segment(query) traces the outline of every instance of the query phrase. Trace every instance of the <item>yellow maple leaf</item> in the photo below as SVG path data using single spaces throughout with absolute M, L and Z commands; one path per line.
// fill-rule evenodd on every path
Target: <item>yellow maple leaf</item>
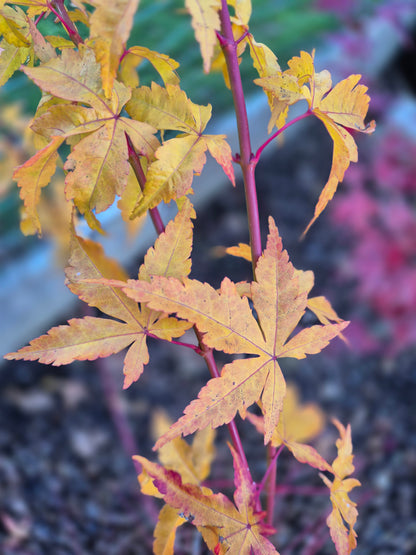
M 182 132 L 180 136 L 166 141 L 155 152 L 155 160 L 149 165 L 146 177 L 146 184 L 142 195 L 133 211 L 133 216 L 140 215 L 159 204 L 162 200 L 168 202 L 172 199 L 177 199 L 190 192 L 194 175 L 202 172 L 206 159 L 205 153 L 207 149 L 221 166 L 234 185 L 234 177 L 231 150 L 223 135 L 205 135 L 203 132 L 211 116 L 211 106 L 201 106 L 193 103 L 178 86 L 169 84 L 164 88 L 152 82 L 152 88 L 142 87 L 133 91 L 131 100 L 126 104 L 126 110 L 135 121 L 145 121 L 160 130 L 174 130 Z
M 28 23 L 25 19 L 25 14 L 20 8 L 8 6 L 1 8 L 0 17 L 0 33 L 4 38 L 6 42 L 17 47 L 26 47 L 30 46 L 30 40 L 26 37 L 27 31 Z
M 252 10 L 251 0 L 228 0 L 228 4 L 234 7 L 235 15 L 230 17 L 233 22 L 238 22 L 239 24 L 248 25 L 251 16 Z
M 83 48 L 80 53 L 70 50 L 63 52 L 61 57 L 52 59 L 48 62 L 35 68 L 25 68 L 25 72 L 42 89 L 60 99 L 89 105 L 90 108 L 80 105 L 72 106 L 70 111 L 61 101 L 42 106 L 39 114 L 32 124 L 33 130 L 52 141 L 51 145 L 64 139 L 74 145 L 63 167 L 67 172 L 65 193 L 68 200 L 72 199 L 91 227 L 100 230 L 100 226 L 93 213 L 105 211 L 114 201 L 116 195 L 122 195 L 127 184 L 129 172 L 128 151 L 125 134 L 127 133 L 138 152 L 150 159 L 160 143 L 155 136 L 156 129 L 144 121 L 137 121 L 121 116 L 121 112 L 130 97 L 130 90 L 116 80 L 113 84 L 112 95 L 110 100 L 103 98 L 101 86 L 100 69 L 91 50 Z M 24 165 L 31 166 L 30 160 Z
M 33 64 L 33 47 L 29 23 L 25 13 L 18 7 L 5 6 L 1 9 L 0 18 L 0 34 L 2 37 L 0 44 L 0 86 L 6 83 L 11 76 L 20 68 L 21 64 L 26 63 Z
M 88 42 L 95 51 L 97 60 L 101 66 L 101 74 L 104 92 L 107 98 L 111 98 L 114 80 L 118 70 L 120 59 L 130 34 L 134 17 L 140 0 L 92 0 L 91 3 L 95 6 L 95 10 L 90 19 L 90 38 Z
M 141 46 L 131 46 L 125 53 L 120 64 L 119 72 L 120 80 L 125 84 L 132 87 L 137 87 L 140 83 L 137 75 L 136 68 L 144 59 L 150 62 L 162 78 L 165 85 L 170 84 L 179 84 L 179 78 L 175 70 L 179 67 L 179 63 L 168 56 Z
M 26 225 L 33 232 L 41 233 L 41 226 L 38 214 L 37 209 L 41 194 L 41 189 L 49 184 L 51 177 L 55 174 L 58 157 L 57 150 L 64 140 L 64 137 L 54 137 L 50 143 L 44 148 L 40 150 L 31 158 L 27 162 L 20 166 L 14 171 L 13 178 L 17 183 L 20 189 L 20 196 L 24 202 Z
M 214 47 L 217 41 L 216 32 L 220 30 L 220 21 L 218 12 L 221 8 L 221 0 L 185 0 L 185 5 L 192 18 L 192 26 L 195 32 L 195 37 L 200 45 L 201 53 L 203 60 L 204 71 L 209 74 L 211 61 L 214 51 Z
M 331 467 L 319 454 L 313 447 L 304 444 L 305 442 L 313 438 L 321 432 L 324 424 L 324 416 L 321 410 L 314 404 L 300 405 L 296 388 L 292 385 L 288 385 L 283 403 L 283 408 L 277 425 L 271 437 L 271 446 L 278 447 L 284 444 L 300 462 L 308 464 L 320 470 L 327 470 L 331 471 Z M 264 418 L 248 412 L 247 417 L 255 426 L 258 431 L 263 435 L 264 433 Z
M 161 448 L 158 453 L 159 460 L 166 469 L 175 470 L 181 477 L 183 483 L 188 483 L 200 486 L 209 474 L 214 454 L 214 446 L 215 432 L 207 428 L 195 434 L 192 445 L 188 444 L 185 440 L 178 438 Z M 155 555 L 172 555 L 177 528 L 187 521 L 179 515 L 177 509 L 169 505 L 165 505 L 160 512 L 154 532 L 155 541 L 153 547 Z M 155 439 L 165 432 L 172 423 L 163 411 L 156 411 L 153 415 L 153 435 Z M 138 478 L 143 494 L 162 497 L 152 480 L 147 471 L 144 468 Z M 211 490 L 204 488 L 205 493 Z
M 229 247 L 225 249 L 225 252 L 230 255 L 242 258 L 250 262 L 252 261 L 251 249 L 249 245 L 243 243 L 239 243 L 238 246 Z
M 315 209 L 314 216 L 304 231 L 304 235 L 322 212 L 335 193 L 338 183 L 342 181 L 350 162 L 356 162 L 358 158 L 356 144 L 350 130 L 366 133 L 372 133 L 375 128 L 374 120 L 366 125 L 364 119 L 367 113 L 370 97 L 366 94 L 367 87 L 358 83 L 362 75 L 352 75 L 338 83 L 333 88 L 330 73 L 326 70 L 316 73 L 314 65 L 314 53 L 310 54 L 302 51 L 299 57 L 292 58 L 288 63 L 289 69 L 284 72 L 279 71 L 274 75 L 254 80 L 256 84 L 262 86 L 264 90 L 275 97 L 280 103 L 280 111 L 273 113 L 274 120 L 278 122 L 279 127 L 283 126 L 287 113 L 287 107 L 303 99 L 308 102 L 309 111 L 322 121 L 333 141 L 333 150 L 332 165 L 328 180 L 322 191 Z
M 48 4 L 48 0 L 18 0 L 13 4 L 17 4 L 28 8 L 27 14 L 31 18 L 38 15 L 43 12 L 47 12 L 50 11 L 50 7 Z M 72 45 L 73 47 L 73 42 Z
M 354 470 L 352 449 L 351 432 L 350 424 L 346 428 L 337 420 L 333 420 L 334 425 L 338 428 L 340 436 L 336 443 L 338 451 L 338 455 L 332 464 L 332 471 L 335 476 L 332 482 L 325 476 L 320 475 L 324 482 L 330 489 L 330 498 L 332 505 L 332 511 L 327 520 L 327 524 L 330 530 L 331 537 L 337 550 L 338 555 L 349 555 L 357 544 L 354 528 L 358 514 L 355 503 L 351 501 L 348 494 L 352 489 L 361 485 L 357 479 L 346 477 L 352 474 Z

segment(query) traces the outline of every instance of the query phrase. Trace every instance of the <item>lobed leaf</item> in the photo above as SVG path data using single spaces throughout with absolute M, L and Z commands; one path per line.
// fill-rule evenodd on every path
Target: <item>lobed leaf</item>
M 13 176 L 20 188 L 20 196 L 24 202 L 25 210 L 25 218 L 30 221 L 30 225 L 39 235 L 41 232 L 41 226 L 38 214 L 37 209 L 41 194 L 41 189 L 49 184 L 51 177 L 55 174 L 58 157 L 57 150 L 64 141 L 63 137 L 55 136 L 52 140 L 46 147 L 38 151 L 35 155 L 22 165 L 15 169 Z
M 200 392 L 198 397 L 185 409 L 184 414 L 156 444 L 156 449 L 180 434 L 185 435 L 209 425 L 213 428 L 230 421 L 238 410 L 244 418 L 247 408 L 261 398 L 265 417 L 265 443 L 269 442 L 277 424 L 285 395 L 285 382 L 278 361 L 280 357 L 304 358 L 306 354 L 318 352 L 348 324 L 344 322 L 312 327 L 290 337 L 303 314 L 307 305 L 307 294 L 311 285 L 307 279 L 299 279 L 282 246 L 274 221 L 270 218 L 270 230 L 266 248 L 257 265 L 256 271 L 257 281 L 251 284 L 251 295 L 258 319 L 254 317 L 246 297 L 241 297 L 235 285 L 228 278 L 224 279 L 218 292 L 207 284 L 187 279 L 182 282 L 174 278 L 154 277 L 151 282 L 129 280 L 127 285 L 119 283 L 127 295 L 137 301 L 146 303 L 150 308 L 176 314 L 194 324 L 204 335 L 204 342 L 207 346 L 229 353 L 244 353 L 257 355 L 253 358 L 240 359 L 224 366 L 220 377 L 212 379 Z
M 172 199 L 177 199 L 190 192 L 194 174 L 201 172 L 206 161 L 205 151 L 207 147 L 204 141 L 199 136 L 190 135 L 183 137 L 179 137 L 166 141 L 155 153 L 156 161 L 151 164 L 146 175 L 146 184 L 142 196 L 133 211 L 132 216 L 139 216 L 148 210 L 157 206 L 162 200 L 168 202 Z
M 343 180 L 345 172 L 351 162 L 357 162 L 357 146 L 349 130 L 371 133 L 375 130 L 374 120 L 367 125 L 363 122 L 368 110 L 369 97 L 366 93 L 368 88 L 358 83 L 362 75 L 352 75 L 340 82 L 332 88 L 331 76 L 327 70 L 316 73 L 314 65 L 314 56 L 302 51 L 299 57 L 293 57 L 288 63 L 289 69 L 283 72 L 278 71 L 273 75 L 269 75 L 255 80 L 256 84 L 262 86 L 266 93 L 271 94 L 279 103 L 272 108 L 273 122 L 282 128 L 287 115 L 287 107 L 303 99 L 308 102 L 309 111 L 322 121 L 333 141 L 333 157 L 329 178 L 322 191 L 315 209 L 314 217 L 310 222 L 304 232 L 305 233 L 322 212 L 335 193 L 339 182 Z
M 203 106 L 195 104 L 189 99 L 184 91 L 177 85 L 167 84 L 165 89 L 152 81 L 151 88 L 144 86 L 133 90 L 131 99 L 126 106 L 126 110 L 132 118 L 141 121 L 145 121 L 160 130 L 175 130 L 190 134 L 198 134 L 202 133 L 211 116 L 212 109 L 211 105 Z
M 265 536 L 275 531 L 263 523 L 264 513 L 256 512 L 253 508 L 254 503 L 250 490 L 244 491 L 248 486 L 241 475 L 236 477 L 237 488 L 236 499 L 238 503 L 238 508 L 226 497 L 222 494 L 206 494 L 202 488 L 192 484 L 183 484 L 180 475 L 173 471 L 165 469 L 156 463 L 152 463 L 143 457 L 135 457 L 152 479 L 166 503 L 181 511 L 188 520 L 197 526 L 219 528 L 220 537 L 219 542 L 224 544 L 228 547 L 227 554 L 250 555 L 253 548 L 258 555 L 265 555 L 277 553 L 275 549 Z M 241 463 L 236 462 L 234 467 L 237 474 L 241 471 Z M 234 461 L 236 456 L 233 451 Z
M 101 67 L 101 74 L 104 92 L 107 98 L 111 98 L 114 80 L 118 70 L 120 59 L 124 51 L 132 27 L 134 15 L 137 9 L 140 0 L 92 0 L 91 3 L 95 6 L 95 10 L 90 19 L 90 43 L 96 54 L 97 60 Z
M 166 55 L 149 49 L 143 46 L 132 46 L 124 54 L 120 63 L 119 74 L 122 81 L 128 86 L 135 87 L 139 86 L 139 80 L 135 69 L 144 59 L 151 63 L 162 78 L 165 86 L 168 84 L 179 85 L 179 78 L 175 70 L 179 67 L 179 63 L 173 59 Z
M 156 239 L 155 246 L 148 249 L 144 260 L 144 264 L 140 267 L 139 278 L 142 280 L 150 281 L 150 276 L 159 276 L 180 278 L 188 276 L 191 270 L 191 266 L 192 262 L 190 257 L 191 253 L 193 236 L 193 226 L 191 218 L 195 218 L 195 213 L 193 207 L 187 199 L 176 217 L 168 223 L 164 232 Z
M 203 59 L 203 65 L 205 73 L 209 73 L 212 58 L 217 40 L 215 32 L 220 30 L 220 21 L 218 13 L 221 7 L 221 0 L 185 0 L 185 5 L 192 18 L 192 26 L 195 32 L 195 37 L 200 45 L 201 54 Z
M 327 519 L 327 524 L 330 530 L 331 537 L 337 550 L 338 555 L 349 555 L 357 544 L 356 539 L 357 535 L 354 529 L 358 514 L 355 503 L 351 501 L 348 494 L 354 488 L 361 485 L 358 480 L 351 478 L 346 478 L 354 471 L 352 450 L 351 431 L 350 424 L 346 429 L 338 420 L 333 421 L 341 436 L 336 442 L 338 454 L 332 465 L 332 471 L 336 475 L 332 483 L 326 476 L 321 475 L 324 482 L 330 489 L 330 498 L 332 505 L 332 511 Z
M 324 470 L 332 472 L 332 468 L 313 447 L 304 444 L 304 442 L 315 437 L 322 430 L 324 422 L 324 417 L 322 412 L 315 404 L 300 405 L 297 391 L 294 386 L 288 386 L 284 400 L 281 415 L 271 437 L 271 446 L 278 447 L 283 444 L 288 448 L 299 462 L 309 465 L 320 470 Z M 265 431 L 264 418 L 248 412 L 247 417 L 255 426 L 258 431 L 263 435 Z
M 71 290 L 87 303 L 98 308 L 107 315 L 118 320 L 88 317 L 68 321 L 70 325 L 53 328 L 47 334 L 34 340 L 27 346 L 14 353 L 9 353 L 5 358 L 12 359 L 37 360 L 43 363 L 56 365 L 67 364 L 75 360 L 92 360 L 118 352 L 131 344 L 124 360 L 124 389 L 139 378 L 149 360 L 146 341 L 148 334 L 165 339 L 170 340 L 174 337 L 180 337 L 190 327 L 189 323 L 172 318 L 167 318 L 161 313 L 152 311 L 145 306 L 141 309 L 118 288 L 100 284 L 91 285 L 83 280 L 90 279 L 100 279 L 116 276 L 125 280 L 125 274 L 114 260 L 106 258 L 100 245 L 80 238 L 73 233 L 70 265 L 67 271 L 68 285 Z
M 95 59 L 94 51 L 84 48 L 79 51 L 68 49 L 63 50 L 60 57 L 51 59 L 50 61 L 37 67 L 30 68 L 26 67 L 23 70 L 29 78 L 33 80 L 40 89 L 53 95 L 59 98 L 88 104 L 94 108 L 108 110 L 108 108 L 104 100 L 101 96 L 102 87 L 100 75 L 100 68 Z
M 183 483 L 190 483 L 199 485 L 209 474 L 214 454 L 214 443 L 215 434 L 212 430 L 206 429 L 196 433 L 191 446 L 179 437 L 159 450 L 159 459 L 166 469 L 173 469 L 179 473 Z M 153 546 L 154 554 L 173 555 L 174 542 L 177 528 L 187 521 L 186 519 L 178 515 L 178 511 L 171 506 L 165 505 L 160 512 L 154 534 L 155 540 Z M 164 412 L 160 411 L 153 414 L 153 432 L 156 437 L 165 432 L 171 424 Z M 138 478 L 143 494 L 162 497 L 144 468 Z M 216 536 L 214 546 L 218 541 L 218 536 L 212 528 L 212 534 Z M 204 493 L 212 493 L 208 488 L 203 488 Z M 208 543 L 212 543 L 209 538 Z

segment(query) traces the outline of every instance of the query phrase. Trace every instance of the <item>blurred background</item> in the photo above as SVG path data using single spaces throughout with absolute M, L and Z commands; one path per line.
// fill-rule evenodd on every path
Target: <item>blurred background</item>
M 254 0 L 250 29 L 257 41 L 267 44 L 277 54 L 282 70 L 293 55 L 316 48 L 316 70 L 329 69 L 335 82 L 353 73 L 361 73 L 371 96 L 369 119 L 375 119 L 378 127 L 372 136 L 356 137 L 360 162 L 351 165 L 335 198 L 301 243 L 300 237 L 329 173 L 332 146 L 318 123 L 308 121 L 293 129 L 282 144 L 269 146 L 257 171 L 260 207 L 264 226 L 270 212 L 275 218 L 295 266 L 316 272 L 316 295 L 326 295 L 342 318 L 352 320 L 346 332 L 350 347 L 339 341 L 322 354 L 283 367 L 307 400 L 317 401 L 328 415 L 352 424 L 357 476 L 364 485 L 354 498 L 359 503 L 358 554 L 416 554 L 416 315 L 416 7 L 413 0 Z M 206 378 L 204 366 L 180 351 L 151 344 L 151 364 L 138 383 L 122 393 L 122 357 L 56 368 L 29 363 L 0 361 L 0 552 L 7 554 L 149 553 L 151 548 L 151 522 L 157 512 L 140 498 L 130 455 L 137 452 L 151 456 L 151 407 L 158 405 L 168 408 L 173 418 L 178 416 Z M 44 237 L 22 235 L 19 192 L 12 180 L 13 169 L 34 154 L 25 130 L 41 96 L 23 74 L 17 73 L 0 91 L 0 352 L 2 356 L 71 317 L 83 315 L 81 306 L 63 285 L 67 231 L 61 224 L 66 206 L 46 190 L 42 203 Z M 237 151 L 231 97 L 219 73 L 204 75 L 199 52 L 181 2 L 174 0 L 141 0 L 129 44 L 141 44 L 178 60 L 182 87 L 194 102 L 213 105 L 213 132 L 226 132 Z M 247 241 L 242 184 L 233 191 L 219 174 L 206 170 L 194 184 L 197 215 L 193 276 L 216 285 L 226 273 L 235 279 L 250 279 L 250 268 L 237 259 L 216 259 L 217 246 Z M 281 554 L 333 554 L 324 523 L 330 506 L 326 497 L 282 490 L 277 541 Z M 145 249 L 155 237 L 150 225 L 137 238 L 118 228 L 116 210 L 102 220 L 107 233 L 106 252 L 119 258 L 133 277 Z M 251 80 L 255 77 L 247 59 L 241 64 L 255 149 L 267 138 L 268 103 Z M 284 458 L 280 483 L 310 484 L 311 476 L 289 463 Z M 178 538 L 177 553 L 205 553 L 190 527 Z M 257 460 L 258 446 L 244 422 L 241 435 L 254 445 L 249 457 L 260 478 L 264 469 Z M 335 435 L 330 425 L 316 445 L 331 460 Z M 229 455 L 220 451 L 216 471 L 223 479 L 221 463 L 229 467 Z M 144 66 L 140 70 L 140 82 L 147 85 L 154 75 Z M 172 380 L 187 384 L 185 390 L 172 395 Z M 54 34 L 52 19 L 43 31 Z M 90 233 L 80 224 L 81 233 Z

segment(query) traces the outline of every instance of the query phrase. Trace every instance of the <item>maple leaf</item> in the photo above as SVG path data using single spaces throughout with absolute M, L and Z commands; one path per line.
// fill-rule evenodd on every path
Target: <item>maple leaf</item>
M 120 63 L 119 74 L 120 80 L 125 84 L 131 87 L 137 87 L 140 83 L 137 75 L 136 68 L 144 59 L 150 62 L 162 78 L 165 85 L 169 84 L 179 84 L 179 78 L 175 70 L 179 67 L 179 63 L 168 56 L 141 46 L 134 46 L 126 50 Z
M 307 307 L 318 319 L 323 324 L 328 324 L 331 322 L 335 322 L 340 323 L 342 320 L 333 309 L 329 301 L 324 296 L 318 296 L 316 297 L 308 298 Z M 249 245 L 244 243 L 239 243 L 238 246 L 227 247 L 223 249 L 226 253 L 236 257 L 242 258 L 250 262 L 252 261 L 251 249 Z M 313 273 L 309 271 L 302 271 L 296 270 L 298 278 L 308 290 L 312 289 L 314 281 Z M 341 332 L 338 336 L 348 344 L 348 341 Z M 244 289 L 244 295 L 249 295 L 251 294 Z
M 33 46 L 34 52 L 36 56 L 41 62 L 46 63 L 51 59 L 57 57 L 55 50 L 52 45 L 48 42 L 40 32 L 33 21 L 30 19 L 28 20 L 29 24 L 31 37 L 33 41 Z
M 270 218 L 267 246 L 256 267 L 257 282 L 251 283 L 251 296 L 258 320 L 254 317 L 246 297 L 241 297 L 235 285 L 228 278 L 224 278 L 219 292 L 206 283 L 188 279 L 182 281 L 154 276 L 151 282 L 129 280 L 127 284 L 113 281 L 108 283 L 121 287 L 126 294 L 135 300 L 147 303 L 150 308 L 173 313 L 195 324 L 204 335 L 204 343 L 209 347 L 229 353 L 247 353 L 254 357 L 236 360 L 224 367 L 220 377 L 211 379 L 186 409 L 184 415 L 156 444 L 156 449 L 180 434 L 185 435 L 207 426 L 215 427 L 230 422 L 238 410 L 244 419 L 246 408 L 261 398 L 265 417 L 265 443 L 269 442 L 277 424 L 286 390 L 285 381 L 278 362 L 279 358 L 290 357 L 299 359 L 322 350 L 348 323 L 317 325 L 302 330 L 292 337 L 292 333 L 305 311 L 310 284 L 307 279 L 299 279 L 283 248 L 274 220 Z
M 124 359 L 124 389 L 138 379 L 149 359 L 146 341 L 149 334 L 162 339 L 170 340 L 174 337 L 180 337 L 192 325 L 187 322 L 165 317 L 164 313 L 156 312 L 143 305 L 142 309 L 119 289 L 105 285 L 92 285 L 83 281 L 89 279 L 116 278 L 126 280 L 126 275 L 115 261 L 107 258 L 99 244 L 73 235 L 70 264 L 66 271 L 69 289 L 85 302 L 99 309 L 113 319 L 92 317 L 69 320 L 68 325 L 51 328 L 48 333 L 32 341 L 29 346 L 24 347 L 17 352 L 5 356 L 9 359 L 38 360 L 43 363 L 57 365 L 67 364 L 75 360 L 93 360 L 99 357 L 106 357 L 131 345 Z M 192 242 L 190 230 L 192 226 L 190 216 L 193 212 L 189 202 L 172 222 L 168 223 L 166 234 L 161 234 L 155 247 L 155 257 L 160 256 L 157 267 L 163 274 L 180 276 L 186 275 L 190 268 L 188 261 Z M 145 260 L 142 275 L 155 271 L 151 260 L 148 268 Z M 176 241 L 171 240 L 176 233 Z
M 278 447 L 283 444 L 288 448 L 299 462 L 305 463 L 320 470 L 332 471 L 331 467 L 319 454 L 313 447 L 303 443 L 319 434 L 323 427 L 324 421 L 324 417 L 322 411 L 314 404 L 300 405 L 296 388 L 289 385 L 286 391 L 286 395 L 283 402 L 283 408 L 277 425 L 271 438 L 271 446 Z M 264 433 L 264 418 L 247 412 L 247 417 L 255 426 L 258 431 L 263 435 Z
M 242 258 L 250 262 L 251 262 L 252 258 L 251 249 L 249 245 L 244 243 L 239 243 L 238 246 L 229 247 L 225 249 L 225 252 L 233 256 Z
M 1 7 L 0 20 L 0 33 L 8 43 L 17 47 L 26 47 L 30 46 L 30 42 L 26 36 L 24 27 L 27 27 L 27 23 L 21 28 L 24 21 L 24 12 L 18 8 L 13 8 L 9 6 Z
M 330 498 L 333 509 L 327 519 L 327 524 L 330 530 L 331 537 L 336 547 L 338 555 L 349 555 L 357 544 L 354 528 L 358 514 L 355 503 L 350 500 L 348 496 L 349 492 L 354 488 L 361 485 L 357 479 L 346 477 L 352 474 L 354 470 L 352 450 L 351 431 L 350 425 L 345 428 L 339 421 L 334 419 L 333 422 L 338 429 L 340 437 L 336 442 L 338 451 L 338 455 L 332 464 L 332 471 L 335 475 L 334 480 L 331 482 L 326 476 L 320 475 L 324 482 L 330 489 Z M 347 524 L 348 528 L 345 526 L 344 522 Z
M 371 121 L 368 125 L 364 125 L 364 119 L 367 113 L 370 98 L 367 94 L 367 87 L 358 83 L 362 75 L 352 75 L 338 83 L 333 88 L 330 73 L 326 70 L 316 73 L 314 65 L 314 53 L 310 54 L 302 51 L 299 57 L 293 57 L 288 63 L 289 69 L 283 72 L 279 71 L 274 75 L 254 80 L 255 82 L 280 101 L 280 109 L 273 114 L 274 121 L 278 121 L 279 128 L 283 125 L 287 114 L 287 107 L 301 100 L 307 100 L 309 111 L 322 121 L 333 141 L 333 150 L 332 165 L 328 180 L 322 191 L 315 209 L 314 216 L 303 233 L 305 234 L 324 209 L 335 193 L 339 182 L 343 180 L 344 175 L 351 162 L 356 162 L 358 158 L 357 146 L 349 130 L 359 131 L 365 133 L 372 133 L 375 128 L 375 122 Z
M 327 324 L 330 322 L 341 322 L 342 320 L 337 314 L 333 308 L 328 300 L 323 296 L 316 296 L 318 297 L 309 298 L 307 306 L 316 316 L 322 324 Z M 340 332 L 339 337 L 348 345 L 349 343 L 346 337 Z
M 50 5 L 48 5 L 48 0 L 18 0 L 12 3 L 27 7 L 27 13 L 30 18 L 38 15 L 43 12 L 50 12 Z M 73 47 L 73 42 L 72 45 Z
M 33 64 L 33 49 L 29 24 L 26 15 L 20 8 L 16 7 L 5 6 L 1 9 L 0 18 L 0 33 L 3 37 L 0 43 L 0 86 L 7 82 L 10 77 L 19 69 L 21 65 L 27 61 Z
M 63 51 L 61 58 L 55 58 L 35 68 L 24 68 L 25 73 L 43 90 L 61 99 L 88 104 L 90 108 L 81 105 L 73 106 L 69 112 L 65 105 L 52 105 L 35 119 L 32 125 L 34 130 L 51 140 L 51 146 L 57 142 L 56 136 L 67 139 L 74 136 L 82 135 L 68 157 L 64 166 L 67 171 L 65 192 L 68 200 L 73 199 L 74 203 L 92 228 L 101 229 L 92 212 L 101 212 L 107 209 L 114 201 L 116 194 L 121 196 L 126 186 L 129 172 L 128 151 L 125 134 L 129 135 L 137 151 L 150 158 L 160 143 L 154 135 L 156 129 L 147 123 L 132 120 L 119 114 L 130 97 L 130 91 L 122 84 L 115 81 L 111 100 L 106 100 L 102 95 L 100 71 L 92 50 L 85 49 L 80 53 L 71 50 Z M 24 165 L 33 166 L 31 159 Z
M 106 105 L 104 100 L 100 95 L 102 88 L 100 74 L 100 67 L 96 62 L 94 52 L 90 49 L 84 48 L 80 52 L 70 49 L 64 50 L 60 57 L 55 58 L 47 63 L 33 68 L 23 68 L 23 70 L 29 78 L 33 80 L 38 87 L 47 92 L 57 97 L 72 101 L 82 102 L 99 109 Z
M 247 469 L 234 449 L 230 447 L 233 457 L 236 489 L 234 495 L 235 506 L 223 493 L 213 494 L 194 484 L 184 484 L 179 474 L 172 470 L 168 470 L 159 465 L 139 456 L 133 457 L 140 463 L 154 483 L 166 503 L 180 511 L 188 521 L 197 526 L 204 527 L 217 528 L 219 532 L 218 548 L 223 544 L 228 548 L 226 553 L 230 555 L 249 555 L 253 553 L 257 555 L 265 555 L 278 553 L 266 536 L 274 533 L 274 529 L 267 525 L 263 521 L 265 513 L 256 510 L 256 486 L 248 475 Z
M 17 182 L 20 189 L 20 197 L 24 201 L 25 211 L 25 216 L 34 232 L 41 233 L 41 226 L 37 210 L 37 206 L 39 202 L 42 188 L 48 185 L 52 176 L 56 170 L 56 165 L 58 158 L 57 150 L 64 140 L 64 137 L 54 137 L 50 143 L 44 148 L 40 150 L 24 164 L 15 169 L 13 177 Z
M 221 8 L 221 0 L 185 0 L 185 6 L 192 18 L 192 26 L 195 32 L 195 37 L 200 45 L 201 54 L 203 59 L 203 65 L 205 73 L 209 73 L 212 58 L 217 40 L 215 31 L 219 31 L 221 26 L 218 12 Z
M 188 483 L 199 485 L 209 474 L 214 454 L 214 446 L 215 432 L 207 428 L 196 433 L 191 446 L 182 438 L 177 438 L 160 449 L 158 455 L 160 461 L 165 468 L 174 470 L 180 474 L 183 483 Z M 160 511 L 154 534 L 155 541 L 153 547 L 155 555 L 172 555 L 177 528 L 186 522 L 186 519 L 179 515 L 177 509 L 166 504 Z M 156 411 L 153 416 L 153 435 L 155 439 L 167 430 L 171 423 L 163 411 Z M 144 468 L 138 478 L 143 494 L 162 497 Z M 204 488 L 205 492 L 212 493 L 208 488 Z
M 235 12 L 235 16 L 231 18 L 232 22 L 236 21 L 240 24 L 248 25 L 251 16 L 252 10 L 251 0 L 228 0 L 228 4 L 234 7 Z
M 111 98 L 114 80 L 119 66 L 119 62 L 122 55 L 133 24 L 133 18 L 139 4 L 139 0 L 91 0 L 91 4 L 96 8 L 90 19 L 90 38 L 88 42 L 95 51 L 97 59 L 101 66 L 101 74 L 104 91 L 107 98 Z
M 168 84 L 164 88 L 152 82 L 152 88 L 142 87 L 133 91 L 131 100 L 126 104 L 126 110 L 134 120 L 145 121 L 159 130 L 175 130 L 181 132 L 181 136 L 166 141 L 159 147 L 155 153 L 156 160 L 150 164 L 146 177 L 146 183 L 143 194 L 133 212 L 134 216 L 140 215 L 149 209 L 154 207 L 162 201 L 168 202 L 172 199 L 178 198 L 190 192 L 194 174 L 199 174 L 202 170 L 206 160 L 205 153 L 207 149 L 222 167 L 229 179 L 235 184 L 232 163 L 231 148 L 225 140 L 225 135 L 205 135 L 203 132 L 211 116 L 211 106 L 201 106 L 193 103 L 177 85 Z

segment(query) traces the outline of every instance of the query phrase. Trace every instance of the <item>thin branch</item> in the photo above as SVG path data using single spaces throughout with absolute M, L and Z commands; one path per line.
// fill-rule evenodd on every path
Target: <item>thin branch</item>
M 269 462 L 269 464 L 265 473 L 261 481 L 258 485 L 257 491 L 257 495 L 259 496 L 264 488 L 267 481 L 270 476 L 274 471 L 276 467 L 277 460 L 281 453 L 284 447 L 283 443 L 275 452 L 273 457 Z
M 171 339 L 172 340 L 161 338 L 156 335 L 149 332 L 145 335 L 150 338 L 163 341 L 188 348 L 193 350 L 197 354 L 204 356 L 204 354 L 200 347 L 196 345 L 189 343 L 175 340 Z
M 42 12 L 41 12 L 35 20 L 34 23 L 36 27 L 43 18 L 46 14 L 48 12 L 44 11 Z
M 278 136 L 292 125 L 301 120 L 307 117 L 313 113 L 310 109 L 306 112 L 298 116 L 283 126 L 278 130 L 268 139 L 260 146 L 256 153 L 254 157 L 255 164 L 257 164 L 261 154 L 267 145 L 270 143 Z
M 240 156 L 239 163 L 241 167 L 243 175 L 245 189 L 247 212 L 250 236 L 250 242 L 252 254 L 253 275 L 255 273 L 255 268 L 258 258 L 261 256 L 262 250 L 259 217 L 256 185 L 254 176 L 255 162 L 252 154 L 249 127 L 244 94 L 238 60 L 237 51 L 237 43 L 234 39 L 228 7 L 226 0 L 222 0 L 222 7 L 219 13 L 221 24 L 221 38 L 220 42 L 226 61 L 230 82 L 236 116 L 240 150 Z
M 194 329 L 201 347 L 202 354 L 210 372 L 212 378 L 216 378 L 220 377 L 219 371 L 213 355 L 213 350 L 205 346 L 202 340 L 202 336 L 195 327 Z M 249 475 L 251 476 L 247 460 L 241 440 L 236 424 L 234 419 L 227 425 L 232 441 L 234 447 L 238 453 Z
M 199 343 L 199 347 L 186 343 L 171 341 L 170 342 L 193 349 L 198 354 L 203 357 L 206 363 L 212 377 L 219 377 L 220 375 L 213 355 L 213 351 L 204 344 L 202 336 L 194 325 L 193 328 Z M 139 157 L 130 138 L 126 132 L 126 138 L 128 147 L 129 161 L 134 171 L 140 185 L 143 191 L 146 180 L 140 161 Z M 231 437 L 234 447 L 239 454 L 243 462 L 248 470 L 248 466 L 242 443 L 235 423 L 233 420 L 228 426 Z M 149 209 L 153 223 L 158 234 L 162 234 L 165 229 L 164 225 L 157 208 Z
M 75 45 L 78 46 L 84 42 L 72 20 L 70 19 L 64 4 L 64 0 L 51 0 L 48 4 L 49 9 L 54 13 L 65 28 L 70 38 Z
M 141 164 L 140 159 L 128 134 L 125 133 L 126 138 L 128 147 L 129 162 L 132 167 L 142 191 L 144 191 L 145 186 L 146 182 L 146 178 Z M 165 227 L 157 207 L 150 209 L 148 209 L 154 226 L 156 231 L 159 235 L 165 231 Z

